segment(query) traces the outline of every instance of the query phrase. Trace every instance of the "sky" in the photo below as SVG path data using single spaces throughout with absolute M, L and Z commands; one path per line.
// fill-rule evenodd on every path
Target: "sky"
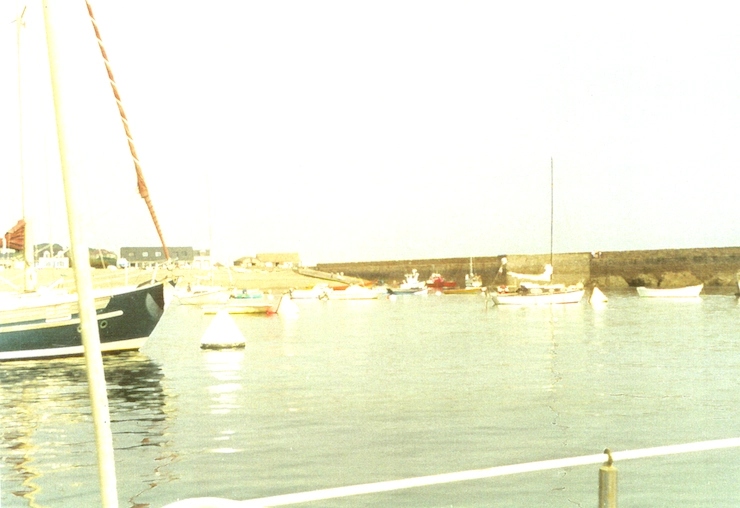
M 298 252 L 305 264 L 550 252 L 551 160 L 553 169 L 554 252 L 572 252 L 740 246 L 737 191 L 740 187 L 740 38 L 735 7 L 723 1 L 695 6 L 664 2 L 583 2 L 297 1 L 265 2 L 225 0 L 200 3 L 169 0 L 90 0 L 167 245 L 210 249 L 222 262 L 263 252 Z M 143 201 L 136 194 L 133 164 L 84 2 L 67 6 L 57 3 L 58 60 L 75 143 L 71 158 L 81 184 L 76 187 L 91 245 L 117 251 L 122 246 L 155 246 L 159 242 Z M 56 146 L 40 2 L 28 4 L 21 33 L 21 101 L 18 94 L 16 4 L 5 1 L 0 8 L 0 162 L 3 178 L 0 226 L 9 229 L 24 212 L 34 219 L 36 240 L 67 244 L 58 150 Z

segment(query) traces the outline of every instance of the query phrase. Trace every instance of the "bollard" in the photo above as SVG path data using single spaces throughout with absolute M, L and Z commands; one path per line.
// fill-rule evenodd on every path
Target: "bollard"
M 607 454 L 608 459 L 599 470 L 599 508 L 617 508 L 617 469 L 613 465 L 613 460 L 610 449 L 606 448 L 603 453 Z

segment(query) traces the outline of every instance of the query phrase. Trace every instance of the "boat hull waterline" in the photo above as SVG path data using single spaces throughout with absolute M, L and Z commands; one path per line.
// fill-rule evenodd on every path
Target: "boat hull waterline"
M 388 294 L 397 295 L 424 295 L 428 294 L 428 288 L 424 287 L 425 288 L 387 288 Z
M 159 283 L 140 288 L 115 292 L 105 297 L 107 301 L 105 305 L 96 310 L 102 352 L 137 350 L 143 345 L 158 323 L 165 310 L 163 284 Z M 4 320 L 0 325 L 0 361 L 84 355 L 80 326 L 80 319 L 75 307 L 74 312 L 62 317 L 56 314 L 50 319 L 34 316 L 29 319 L 10 321 Z

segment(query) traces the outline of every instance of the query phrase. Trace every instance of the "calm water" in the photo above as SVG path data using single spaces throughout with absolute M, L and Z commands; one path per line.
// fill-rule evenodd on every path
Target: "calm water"
M 142 352 L 105 358 L 121 506 L 156 507 L 185 497 L 212 496 L 239 499 L 595 453 L 607 447 L 621 450 L 740 436 L 740 306 L 732 295 L 708 295 L 697 301 L 644 300 L 628 292 L 607 292 L 610 301 L 602 310 L 583 304 L 550 308 L 486 308 L 483 299 L 473 296 L 410 296 L 378 301 L 299 301 L 299 317 L 233 316 L 248 341 L 245 351 L 201 351 L 198 342 L 212 318 L 191 307 L 171 307 Z M 94 439 L 82 359 L 0 363 L 1 506 L 97 506 L 99 500 Z M 597 505 L 598 465 L 594 465 L 313 503 L 321 507 L 374 506 L 433 507 L 533 506 L 566 507 Z M 736 449 L 618 462 L 620 507 L 740 506 L 740 460 Z

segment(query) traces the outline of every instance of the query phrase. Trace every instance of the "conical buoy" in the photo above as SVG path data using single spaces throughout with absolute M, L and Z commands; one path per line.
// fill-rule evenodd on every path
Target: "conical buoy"
M 608 299 L 604 294 L 598 287 L 594 287 L 591 295 L 589 301 L 591 303 L 604 303 L 608 301 Z
M 281 296 L 276 311 L 277 315 L 290 316 L 295 316 L 299 314 L 299 308 L 296 304 L 292 299 L 290 293 L 286 293 Z
M 218 311 L 206 331 L 201 340 L 201 348 L 208 349 L 243 348 L 246 345 L 245 338 L 228 312 L 224 309 Z

